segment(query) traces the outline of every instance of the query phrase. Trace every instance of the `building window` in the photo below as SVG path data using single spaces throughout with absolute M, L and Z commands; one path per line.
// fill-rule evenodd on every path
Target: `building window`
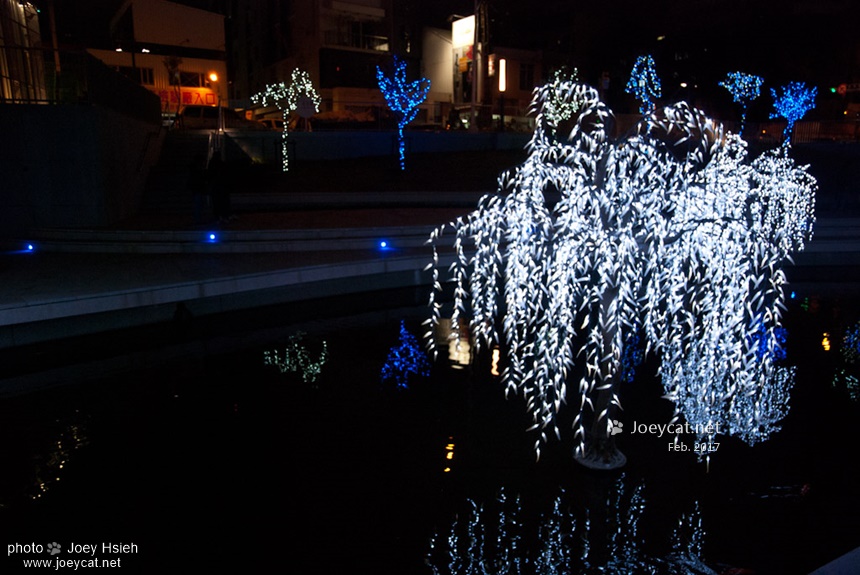
M 203 74 L 198 72 L 193 72 L 179 71 L 179 84 L 183 87 L 205 87 L 207 84 Z M 171 77 L 170 85 L 176 85 L 176 77 Z
M 117 71 L 133 81 L 143 85 L 154 85 L 154 72 L 152 68 L 139 68 L 123 66 L 117 68 Z
M 519 67 L 519 89 L 522 91 L 526 91 L 530 92 L 535 88 L 534 77 L 534 66 L 531 64 L 521 63 Z

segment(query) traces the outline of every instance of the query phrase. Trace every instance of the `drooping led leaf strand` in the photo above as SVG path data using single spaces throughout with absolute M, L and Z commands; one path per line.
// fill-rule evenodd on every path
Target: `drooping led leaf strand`
M 430 88 L 430 80 L 423 78 L 409 83 L 406 78 L 406 62 L 394 55 L 393 62 L 393 70 L 391 76 L 387 76 L 381 67 L 377 66 L 376 74 L 379 87 L 387 104 L 396 117 L 398 126 L 398 149 L 399 161 L 401 170 L 405 170 L 405 142 L 403 132 L 404 127 L 416 117 L 419 106 L 426 98 Z

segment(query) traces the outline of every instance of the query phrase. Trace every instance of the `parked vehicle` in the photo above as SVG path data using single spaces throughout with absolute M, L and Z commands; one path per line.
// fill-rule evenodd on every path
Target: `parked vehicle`
M 185 129 L 195 129 L 218 130 L 219 108 L 215 106 L 187 105 L 180 110 L 176 123 L 177 127 Z M 263 130 L 267 128 L 258 122 L 245 119 L 232 109 L 222 107 L 221 112 L 223 119 L 223 125 L 225 129 Z
M 282 119 L 266 118 L 265 119 L 257 120 L 267 128 L 267 129 L 276 131 L 283 132 L 284 128 L 284 122 Z

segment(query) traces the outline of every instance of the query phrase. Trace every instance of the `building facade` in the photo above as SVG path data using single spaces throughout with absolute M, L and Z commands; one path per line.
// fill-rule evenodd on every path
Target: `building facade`
M 158 95 L 161 101 L 163 116 L 173 116 L 183 105 L 227 106 L 230 81 L 227 68 L 224 15 L 163 0 L 130 0 L 123 5 L 110 22 L 110 35 L 116 47 L 112 50 L 91 48 L 87 51 L 109 66 Z

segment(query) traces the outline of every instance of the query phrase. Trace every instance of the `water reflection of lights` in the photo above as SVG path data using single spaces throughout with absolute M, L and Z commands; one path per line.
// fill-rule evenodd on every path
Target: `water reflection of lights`
M 323 367 L 328 359 L 327 345 L 324 340 L 321 344 L 321 349 L 317 360 L 312 361 L 304 332 L 298 332 L 289 337 L 283 352 L 276 350 L 267 350 L 263 353 L 264 365 L 274 365 L 283 373 L 295 373 L 301 375 L 304 383 L 315 384 L 321 373 Z
M 470 365 L 472 357 L 472 347 L 470 341 L 469 331 L 467 322 L 461 319 L 455 327 L 450 318 L 440 318 L 438 322 L 434 336 L 437 347 L 447 347 L 448 351 L 448 358 L 452 367 L 456 369 L 462 369 Z
M 430 364 L 424 351 L 419 344 L 417 338 L 406 329 L 405 322 L 401 321 L 398 345 L 390 348 L 386 361 L 381 371 L 382 384 L 393 383 L 396 389 L 408 389 L 410 378 L 421 377 L 428 377 L 430 373 Z
M 58 436 L 44 453 L 37 456 L 34 479 L 30 494 L 31 499 L 39 499 L 50 490 L 53 485 L 61 480 L 63 471 L 74 452 L 88 444 L 87 427 L 86 417 L 76 409 L 67 422 L 57 421 L 61 426 Z
M 842 339 L 839 351 L 839 362 L 835 370 L 832 384 L 835 388 L 844 390 L 852 401 L 860 401 L 860 365 L 860 321 L 847 329 Z
M 824 351 L 830 351 L 831 347 L 830 335 L 828 332 L 824 332 L 822 336 L 822 339 L 821 344 Z
M 659 573 L 715 574 L 702 558 L 705 534 L 698 502 L 694 503 L 691 512 L 680 515 L 675 530 L 665 538 L 671 543 L 671 551 L 664 557 L 654 557 L 644 550 L 639 523 L 647 505 L 641 484 L 631 489 L 625 485 L 625 477 L 621 476 L 602 499 L 605 503 L 606 509 L 591 509 L 578 514 L 571 511 L 572 506 L 564 493 L 556 497 L 549 509 L 536 515 L 537 521 L 531 521 L 520 496 L 509 500 L 502 488 L 496 500 L 480 504 L 471 499 L 466 500 L 467 511 L 456 515 L 447 533 L 436 533 L 430 542 L 426 563 L 434 573 L 456 575 L 471 573 L 514 573 L 533 572 L 539 575 L 562 573 L 606 573 L 610 574 Z
M 500 376 L 499 368 L 500 354 L 500 350 L 498 346 L 495 346 L 492 351 L 491 370 L 491 375 L 496 376 Z
M 455 445 L 449 436 L 448 441 L 445 447 L 445 457 L 446 461 L 451 462 L 454 458 L 454 449 Z M 451 471 L 450 463 L 442 470 L 446 473 L 452 472 Z

